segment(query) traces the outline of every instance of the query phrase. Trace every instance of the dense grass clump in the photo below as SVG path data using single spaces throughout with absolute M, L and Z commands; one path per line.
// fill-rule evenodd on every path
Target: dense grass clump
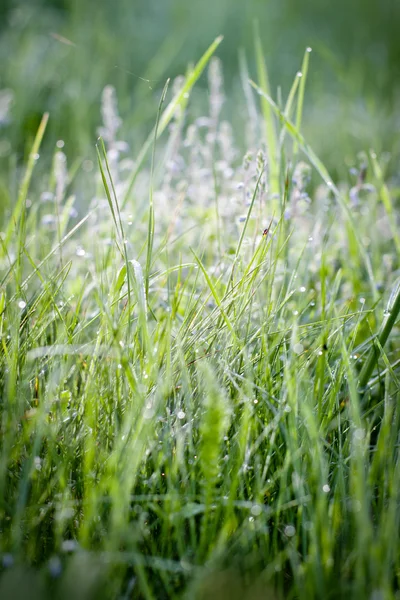
M 247 112 L 247 154 L 239 152 L 238 133 L 222 117 L 224 91 L 220 62 L 212 57 L 219 39 L 187 74 L 164 89 L 154 130 L 133 162 L 125 142 L 114 89 L 106 86 L 102 99 L 102 124 L 97 148 L 99 165 L 68 163 L 59 140 L 51 161 L 39 153 L 49 116 L 44 116 L 26 164 L 4 176 L 0 316 L 1 358 L 0 550 L 2 554 L 0 598 L 238 598 L 259 599 L 398 598 L 400 579 L 399 532 L 400 472 L 399 447 L 399 333 L 395 323 L 399 311 L 397 189 L 385 183 L 384 163 L 372 151 L 357 158 L 348 180 L 334 184 L 326 168 L 300 134 L 309 49 L 286 103 L 272 101 L 261 46 L 257 44 L 258 84 L 250 82 L 244 59 L 241 66 L 245 100 L 239 110 Z M 202 116 L 189 114 L 188 104 L 193 85 L 207 66 L 209 79 L 209 112 Z M 84 189 L 74 183 L 79 169 L 90 182 Z M 77 197 L 75 192 L 92 187 L 92 197 Z

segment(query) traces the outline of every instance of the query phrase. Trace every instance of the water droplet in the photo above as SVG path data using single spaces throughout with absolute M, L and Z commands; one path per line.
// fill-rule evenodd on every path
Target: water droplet
M 307 47 L 306 51 L 308 52 L 306 53 L 311 53 L 312 52 L 312 48 L 311 47 Z
M 300 71 L 297 72 L 297 77 L 300 78 L 303 76 L 302 72 Z
M 76 248 L 76 255 L 80 257 L 81 257 L 85 256 L 86 252 L 81 246 L 78 246 L 77 250 Z
M 251 514 L 254 516 L 259 516 L 261 514 L 262 510 L 261 506 L 256 504 L 252 506 L 251 510 Z
M 316 301 L 311 301 L 310 304 L 311 307 L 314 307 L 316 303 L 314 302 Z
M 361 297 L 359 300 L 360 304 L 365 304 L 366 300 L 365 298 Z
M 324 493 L 329 493 L 330 491 L 330 486 L 328 484 L 324 484 L 326 485 L 323 485 L 322 489 Z
M 311 236 L 309 236 L 308 240 L 309 242 L 313 241 L 313 237 Z
M 177 418 L 180 420 L 183 420 L 185 417 L 185 413 L 183 411 L 179 411 L 177 414 Z
M 290 538 L 291 537 L 293 537 L 296 533 L 295 527 L 292 525 L 287 525 L 284 530 L 285 535 Z
M 298 310 L 294 310 L 293 313 L 294 316 L 297 316 L 299 314 Z
M 306 288 L 305 286 L 301 286 L 299 289 L 300 292 L 302 293 L 306 292 Z
M 318 353 L 319 356 L 323 355 L 323 351 L 321 349 Z
M 364 439 L 365 435 L 365 431 L 363 428 L 359 428 L 354 431 L 354 439 L 358 441 L 360 441 Z
M 63 140 L 59 140 L 56 142 L 56 146 L 61 149 L 62 148 L 65 146 L 65 142 Z
M 253 402 L 254 404 L 258 404 L 258 400 L 256 398 Z
M 300 343 L 296 343 L 295 345 L 294 343 L 293 349 L 294 353 L 298 355 L 302 353 L 304 349 L 304 346 Z
M 33 156 L 33 158 L 36 162 L 40 157 L 40 154 L 39 153 L 35 153 Z
M 22 299 L 18 301 L 18 306 L 22 311 L 26 306 L 26 302 Z
M 76 540 L 64 540 L 62 543 L 61 547 L 62 551 L 67 552 L 72 552 L 77 549 L 78 544 L 74 541 Z
M 7 553 L 3 555 L 2 560 L 2 564 L 4 568 L 8 568 L 12 567 L 14 563 L 14 559 L 12 555 L 8 553 Z
M 62 571 L 62 565 L 61 561 L 59 557 L 55 556 L 50 559 L 48 565 L 49 572 L 52 578 L 57 578 L 61 575 Z

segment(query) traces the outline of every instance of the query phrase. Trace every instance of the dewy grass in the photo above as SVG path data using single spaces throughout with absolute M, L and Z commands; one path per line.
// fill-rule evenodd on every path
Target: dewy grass
M 399 527 L 400 509 L 398 313 L 399 309 L 397 239 L 395 234 L 396 194 L 373 158 L 359 199 L 351 179 L 333 184 L 326 168 L 299 131 L 304 93 L 297 76 L 283 110 L 259 87 L 264 107 L 258 110 L 242 56 L 243 93 L 250 147 L 243 158 L 236 142 L 241 133 L 214 113 L 193 116 L 187 109 L 187 94 L 216 48 L 215 43 L 188 77 L 173 84 L 173 98 L 149 138 L 158 147 L 149 166 L 142 151 L 135 166 L 127 159 L 125 143 L 117 139 L 119 118 L 113 104 L 112 140 L 98 145 L 99 173 L 85 172 L 97 194 L 74 204 L 73 166 L 47 178 L 30 160 L 20 188 L 20 200 L 2 235 L 0 314 L 0 522 L 0 598 L 84 598 L 300 598 L 397 598 L 400 585 Z M 271 199 L 265 119 L 276 128 L 276 169 L 282 195 Z M 35 143 L 35 152 L 44 131 L 43 121 Z M 114 96 L 108 87 L 104 102 Z

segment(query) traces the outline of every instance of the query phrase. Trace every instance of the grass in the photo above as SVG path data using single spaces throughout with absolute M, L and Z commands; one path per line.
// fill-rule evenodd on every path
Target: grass
M 48 117 L 43 118 L 25 168 L 3 178 L 8 216 L 1 239 L 1 408 L 0 501 L 2 570 L 0 592 L 1 598 L 220 598 L 275 599 L 398 598 L 400 580 L 399 531 L 400 473 L 399 446 L 399 333 L 396 324 L 399 313 L 397 191 L 385 182 L 383 163 L 374 153 L 366 154 L 349 179 L 334 183 L 326 167 L 300 132 L 309 54 L 305 54 L 302 83 L 297 76 L 287 102 L 273 102 L 260 43 L 256 36 L 260 86 L 248 83 L 246 61 L 242 55 L 243 108 L 250 115 L 247 136 L 255 143 L 242 157 L 231 125 L 221 117 L 224 98 L 221 64 L 213 57 L 219 38 L 185 77 L 162 92 L 156 124 L 134 165 L 129 159 L 112 87 L 104 91 L 102 138 L 98 144 L 99 170 L 85 173 L 93 182 L 93 198 L 75 198 L 76 164 L 69 165 L 59 144 L 51 160 L 39 155 Z M 192 116 L 188 109 L 192 87 L 209 61 L 210 114 Z M 264 136 L 273 139 L 273 153 Z M 145 159 L 152 150 L 151 166 Z

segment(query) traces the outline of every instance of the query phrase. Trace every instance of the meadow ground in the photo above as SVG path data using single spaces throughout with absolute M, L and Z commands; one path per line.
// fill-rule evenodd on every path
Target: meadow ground
M 381 600 L 400 598 L 399 331 L 395 324 L 400 310 L 398 188 L 386 178 L 387 158 L 370 151 L 356 157 L 347 176 L 336 182 L 301 133 L 309 50 L 286 100 L 272 101 L 262 50 L 256 39 L 257 83 L 250 82 L 245 60 L 241 60 L 242 99 L 236 110 L 245 116 L 246 129 L 240 132 L 221 116 L 225 99 L 221 63 L 214 56 L 219 38 L 192 69 L 163 89 L 153 131 L 134 158 L 125 140 L 114 87 L 104 88 L 97 149 L 98 161 L 67 160 L 63 140 L 50 150 L 46 144 L 47 114 L 43 117 L 24 165 L 11 153 L 1 178 L 2 211 L 0 325 L 1 394 L 0 501 L 1 598 L 100 598 L 360 599 Z M 204 71 L 208 74 L 209 106 L 206 115 L 190 109 L 191 89 Z

